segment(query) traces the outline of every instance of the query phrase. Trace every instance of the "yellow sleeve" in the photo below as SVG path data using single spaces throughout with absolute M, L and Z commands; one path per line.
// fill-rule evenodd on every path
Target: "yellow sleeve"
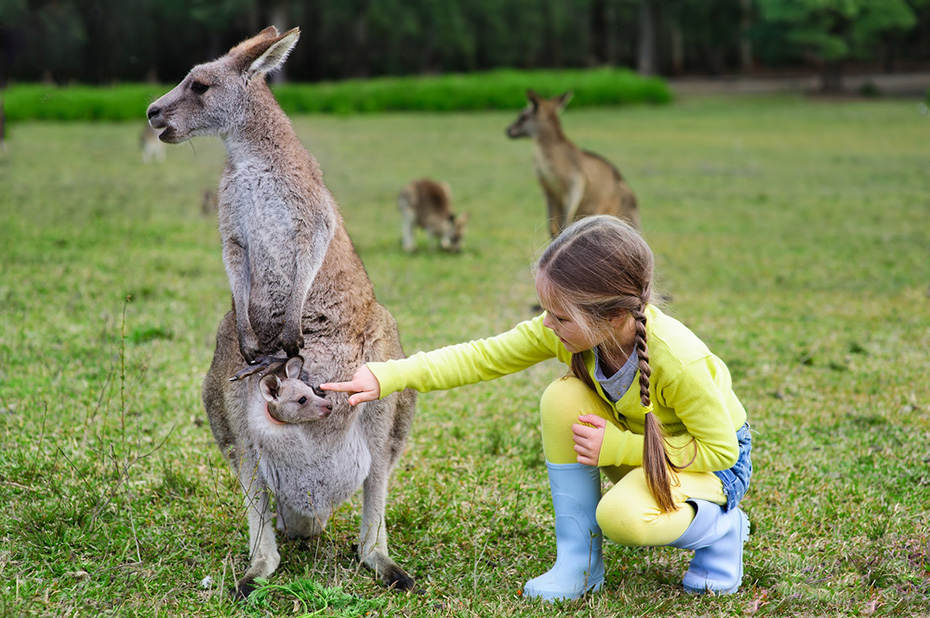
M 378 380 L 382 397 L 405 388 L 410 388 L 422 392 L 447 389 L 497 378 L 520 371 L 540 362 L 557 356 L 565 361 L 568 354 L 553 332 L 542 325 L 543 315 L 521 323 L 511 330 L 496 336 L 445 347 L 429 352 L 420 352 L 405 359 L 368 363 L 369 368 Z

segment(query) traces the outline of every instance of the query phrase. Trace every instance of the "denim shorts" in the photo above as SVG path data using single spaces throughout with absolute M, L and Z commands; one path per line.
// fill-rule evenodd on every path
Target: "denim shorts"
M 746 422 L 737 432 L 739 451 L 738 459 L 735 465 L 726 470 L 713 472 L 721 479 L 724 493 L 727 499 L 726 510 L 736 508 L 748 489 L 752 472 L 752 465 L 750 457 L 751 447 L 750 425 Z

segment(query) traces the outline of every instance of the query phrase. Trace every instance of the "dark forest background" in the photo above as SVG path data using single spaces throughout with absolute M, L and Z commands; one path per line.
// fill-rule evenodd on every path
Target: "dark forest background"
M 527 69 L 626 66 L 644 74 L 665 76 L 820 71 L 825 89 L 835 85 L 844 71 L 859 70 L 890 72 L 930 68 L 930 0 L 279 0 L 270 3 L 253 0 L 0 0 L 0 81 L 102 84 L 139 81 L 170 82 L 180 79 L 192 65 L 223 54 L 231 45 L 273 23 L 281 30 L 299 25 L 304 35 L 282 78 L 307 82 L 378 76 L 469 72 L 504 67 Z

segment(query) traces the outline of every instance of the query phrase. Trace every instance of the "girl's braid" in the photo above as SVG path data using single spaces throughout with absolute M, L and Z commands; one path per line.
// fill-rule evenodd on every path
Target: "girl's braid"
M 635 343 L 638 359 L 638 366 L 640 373 L 639 383 L 641 403 L 644 408 L 649 408 L 651 401 L 649 390 L 651 368 L 649 364 L 649 356 L 647 343 L 646 318 L 644 311 L 645 306 L 638 308 L 630 312 L 635 322 Z
M 679 467 L 673 464 L 666 451 L 664 434 L 660 423 L 652 410 L 649 388 L 651 372 L 648 353 L 645 306 L 648 300 L 648 292 L 645 292 L 641 307 L 630 312 L 635 322 L 635 341 L 639 362 L 640 381 L 639 379 L 641 404 L 646 411 L 644 419 L 644 439 L 643 466 L 647 483 L 662 512 L 670 512 L 678 509 L 671 492 L 671 471 L 679 471 Z

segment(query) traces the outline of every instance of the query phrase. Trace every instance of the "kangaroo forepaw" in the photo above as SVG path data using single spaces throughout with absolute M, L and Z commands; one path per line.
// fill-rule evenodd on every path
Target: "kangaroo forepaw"
M 287 362 L 288 358 L 280 358 L 273 356 L 265 356 L 256 358 L 254 362 L 239 370 L 229 381 L 236 381 L 258 373 L 261 378 L 271 366 Z

